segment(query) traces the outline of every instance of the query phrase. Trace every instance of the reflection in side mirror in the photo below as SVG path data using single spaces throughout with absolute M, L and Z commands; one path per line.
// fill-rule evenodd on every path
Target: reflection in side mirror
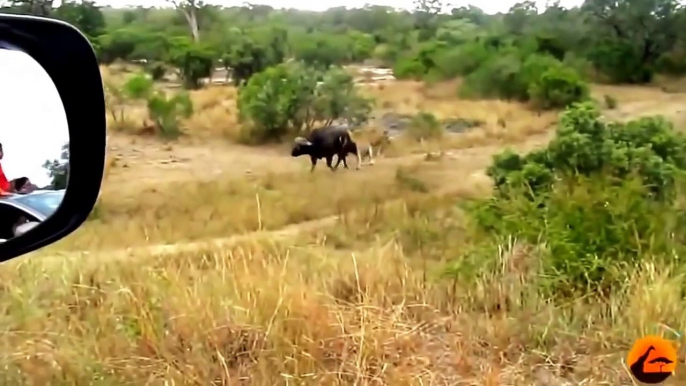
M 39 225 L 53 214 L 61 204 L 66 190 L 69 160 L 69 133 L 67 119 L 60 96 L 51 78 L 35 60 L 23 52 L 0 48 L 0 243 L 24 235 Z

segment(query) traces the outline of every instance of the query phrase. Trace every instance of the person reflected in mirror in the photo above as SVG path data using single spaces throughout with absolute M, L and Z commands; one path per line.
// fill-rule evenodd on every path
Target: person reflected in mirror
M 2 163 L 0 162 L 0 195 L 11 195 L 12 193 L 12 187 L 5 174 L 3 169 L 2 168 Z M 2 144 L 0 144 L 0 161 L 4 158 L 4 151 L 2 147 Z
M 27 177 L 22 177 L 9 181 L 6 176 L 2 167 L 2 163 L 0 162 L 0 191 L 0 195 L 11 195 L 15 193 L 26 194 L 36 190 L 36 185 L 32 184 Z M 0 142 L 0 160 L 1 162 L 4 157 L 4 150 L 2 145 Z
M 38 188 L 35 184 L 31 183 L 27 177 L 22 177 L 9 181 L 13 192 L 23 194 L 27 194 L 32 192 Z

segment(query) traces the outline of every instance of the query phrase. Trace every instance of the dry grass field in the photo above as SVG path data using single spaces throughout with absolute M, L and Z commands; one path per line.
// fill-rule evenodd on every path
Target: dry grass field
M 550 113 L 539 115 L 514 102 L 458 100 L 454 84 L 425 85 L 400 81 L 368 87 L 377 100 L 378 114 L 429 111 L 441 118 L 477 119 L 483 126 L 422 145 L 401 142 L 398 149 L 372 166 L 331 173 L 322 165 L 311 175 L 307 159 L 291 159 L 284 147 L 252 148 L 236 144 L 235 89 L 218 85 L 192 93 L 197 113 L 183 124 L 188 135 L 167 143 L 111 122 L 107 173 L 100 203 L 90 220 L 65 240 L 0 267 L 0 288 L 5 294 L 0 313 L 0 360 L 2 384 L 53 385 L 350 385 L 521 385 L 632 384 L 623 360 L 632 340 L 641 332 L 656 332 L 655 319 L 679 327 L 686 318 L 677 275 L 646 263 L 607 304 L 580 301 L 561 310 L 526 284 L 538 272 L 537 249 L 510 239 L 498 248 L 496 270 L 475 273 L 472 283 L 444 279 L 445 263 L 468 250 L 475 236 L 457 204 L 464 198 L 488 196 L 491 182 L 483 173 L 493 155 L 507 145 L 526 152 L 549 140 L 557 115 Z M 662 113 L 681 124 L 686 95 L 654 88 L 596 86 L 596 96 L 613 95 L 619 106 L 604 113 L 613 120 Z M 142 120 L 140 107 L 128 106 L 131 120 Z M 443 149 L 441 157 L 426 157 L 427 150 Z M 104 77 L 116 77 L 107 68 Z

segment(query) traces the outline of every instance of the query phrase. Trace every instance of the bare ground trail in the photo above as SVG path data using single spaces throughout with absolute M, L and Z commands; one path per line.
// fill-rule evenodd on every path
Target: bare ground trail
M 293 172 L 307 170 L 310 161 L 292 160 L 279 148 L 259 149 L 222 143 L 214 144 L 180 143 L 168 146 L 152 140 L 113 136 L 108 151 L 114 152 L 121 167 L 109 176 L 107 184 L 123 192 L 143 185 L 174 182 L 182 184 L 205 179 L 211 180 L 220 176 L 240 176 L 250 174 Z M 163 244 L 98 252 L 80 251 L 51 252 L 46 258 L 80 258 L 91 256 L 98 258 L 125 258 L 134 254 L 162 255 L 193 251 L 208 247 L 222 248 L 239 242 L 266 238 L 281 239 L 293 236 L 301 232 L 311 231 L 333 225 L 338 219 L 337 215 L 290 225 L 277 230 L 252 232 L 229 237 L 173 244 Z M 466 184 L 489 183 L 482 173 L 491 161 L 493 155 L 502 149 L 501 144 L 448 151 L 443 159 L 446 183 L 441 186 L 440 192 L 447 193 L 456 191 Z M 686 119 L 686 93 L 668 94 L 655 89 L 645 88 L 639 100 L 628 100 L 615 110 L 605 110 L 604 115 L 607 119 L 624 121 L 642 116 L 661 114 L 674 121 L 677 126 Z M 382 158 L 373 166 L 363 167 L 361 171 L 339 171 L 344 179 L 346 173 L 370 172 L 381 173 L 393 170 L 399 166 L 417 163 L 424 158 L 424 154 L 414 154 L 406 156 L 393 158 Z M 552 127 L 547 133 L 529 137 L 524 142 L 510 147 L 522 152 L 527 152 L 544 145 L 552 138 L 554 131 Z M 595 92 L 612 92 L 611 86 Z M 330 172 L 322 164 L 320 172 Z

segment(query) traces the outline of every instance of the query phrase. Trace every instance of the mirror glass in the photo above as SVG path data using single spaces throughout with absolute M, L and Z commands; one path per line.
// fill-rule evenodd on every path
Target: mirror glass
M 69 156 L 68 146 L 69 138 L 67 118 L 58 92 L 52 80 L 39 63 L 22 51 L 2 48 L 0 52 L 0 243 L 24 234 L 51 216 L 61 204 L 66 187 Z

